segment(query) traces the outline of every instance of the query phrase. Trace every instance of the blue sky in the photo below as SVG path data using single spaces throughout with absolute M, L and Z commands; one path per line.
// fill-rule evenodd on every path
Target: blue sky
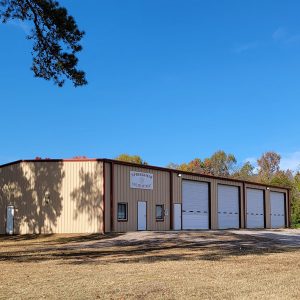
M 82 88 L 73 88 L 70 83 L 61 89 L 48 82 L 34 78 L 30 70 L 31 62 L 31 42 L 25 39 L 27 25 L 16 22 L 6 25 L 0 24 L 1 45 L 0 49 L 1 103 L 0 134 L 0 163 L 35 157 L 66 158 L 80 155 L 112 158 L 121 153 L 139 154 L 151 164 L 164 166 L 170 162 L 180 163 L 198 157 L 203 158 L 220 149 L 235 154 L 240 162 L 258 157 L 265 151 L 272 150 L 279 152 L 283 158 L 283 167 L 296 168 L 300 161 L 300 128 L 299 124 L 300 92 L 300 1 L 224 1 L 170 0 L 66 1 L 61 2 L 77 20 L 80 28 L 87 32 L 83 42 L 84 49 L 80 56 L 80 67 L 86 71 L 89 85 Z

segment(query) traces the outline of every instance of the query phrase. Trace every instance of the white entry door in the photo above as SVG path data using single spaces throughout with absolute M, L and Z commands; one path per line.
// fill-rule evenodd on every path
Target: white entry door
M 182 183 L 182 229 L 209 229 L 209 184 L 205 182 L 200 182 L 184 180 Z
M 285 197 L 284 193 L 276 192 L 270 192 L 271 220 L 271 228 L 281 228 L 285 227 Z
M 144 201 L 139 201 L 138 204 L 138 230 L 146 230 L 147 228 L 147 203 Z
M 181 204 L 174 204 L 174 220 L 173 229 L 176 230 L 180 230 L 182 229 L 181 220 L 182 216 L 181 215 Z
M 218 184 L 218 203 L 218 219 L 219 229 L 224 229 L 239 228 L 239 188 L 235 186 L 224 185 Z
M 6 233 L 10 235 L 12 235 L 14 232 L 14 207 L 12 206 L 8 206 L 7 209 L 6 227 Z
M 246 218 L 247 222 L 246 228 L 264 228 L 264 191 L 259 189 L 257 189 L 247 188 L 247 214 Z

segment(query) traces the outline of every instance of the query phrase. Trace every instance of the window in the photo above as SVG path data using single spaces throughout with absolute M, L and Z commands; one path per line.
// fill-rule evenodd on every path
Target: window
M 117 219 L 120 221 L 127 221 L 127 203 L 118 203 L 117 212 Z
M 156 220 L 159 221 L 163 221 L 164 219 L 164 205 L 156 205 Z

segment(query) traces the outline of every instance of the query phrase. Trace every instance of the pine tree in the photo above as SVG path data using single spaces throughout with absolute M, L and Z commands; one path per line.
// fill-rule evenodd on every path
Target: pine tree
M 50 0 L 0 0 L 0 21 L 6 23 L 11 20 L 16 19 L 25 22 L 30 22 L 32 25 L 31 33 L 26 37 L 33 41 L 33 61 L 31 69 L 34 73 L 35 77 L 43 78 L 47 80 L 52 80 L 60 87 L 64 85 L 66 79 L 71 80 L 75 87 L 87 84 L 84 72 L 77 69 L 78 59 L 76 55 L 82 50 L 80 42 L 84 35 L 83 31 L 79 30 L 74 18 L 68 14 L 66 8 L 60 6 L 58 2 Z

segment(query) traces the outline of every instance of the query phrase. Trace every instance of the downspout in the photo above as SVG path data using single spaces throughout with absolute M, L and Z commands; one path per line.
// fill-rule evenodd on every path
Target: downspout
M 286 223 L 287 227 L 290 228 L 291 226 L 291 204 L 290 193 L 290 189 L 288 189 L 287 192 L 287 196 L 288 200 L 287 207 L 288 213 L 287 211 L 286 218 L 287 218 Z
M 102 227 L 103 233 L 104 235 L 106 231 L 105 228 L 105 219 L 106 221 L 105 214 L 105 204 L 106 200 L 105 185 L 105 175 L 106 177 L 105 170 L 105 161 L 101 162 L 103 163 L 103 188 L 102 186 L 103 190 L 103 200 L 102 200 L 103 202 L 102 207 L 103 207 L 102 214 L 103 225 Z
M 243 227 L 241 226 L 243 229 L 246 228 L 246 209 L 245 205 L 246 203 L 245 199 L 246 197 L 246 193 L 245 182 L 243 182 L 243 218 L 244 220 Z
M 110 180 L 110 219 L 111 230 L 109 231 L 113 232 L 114 230 L 114 164 L 112 161 L 110 165 L 111 165 Z

